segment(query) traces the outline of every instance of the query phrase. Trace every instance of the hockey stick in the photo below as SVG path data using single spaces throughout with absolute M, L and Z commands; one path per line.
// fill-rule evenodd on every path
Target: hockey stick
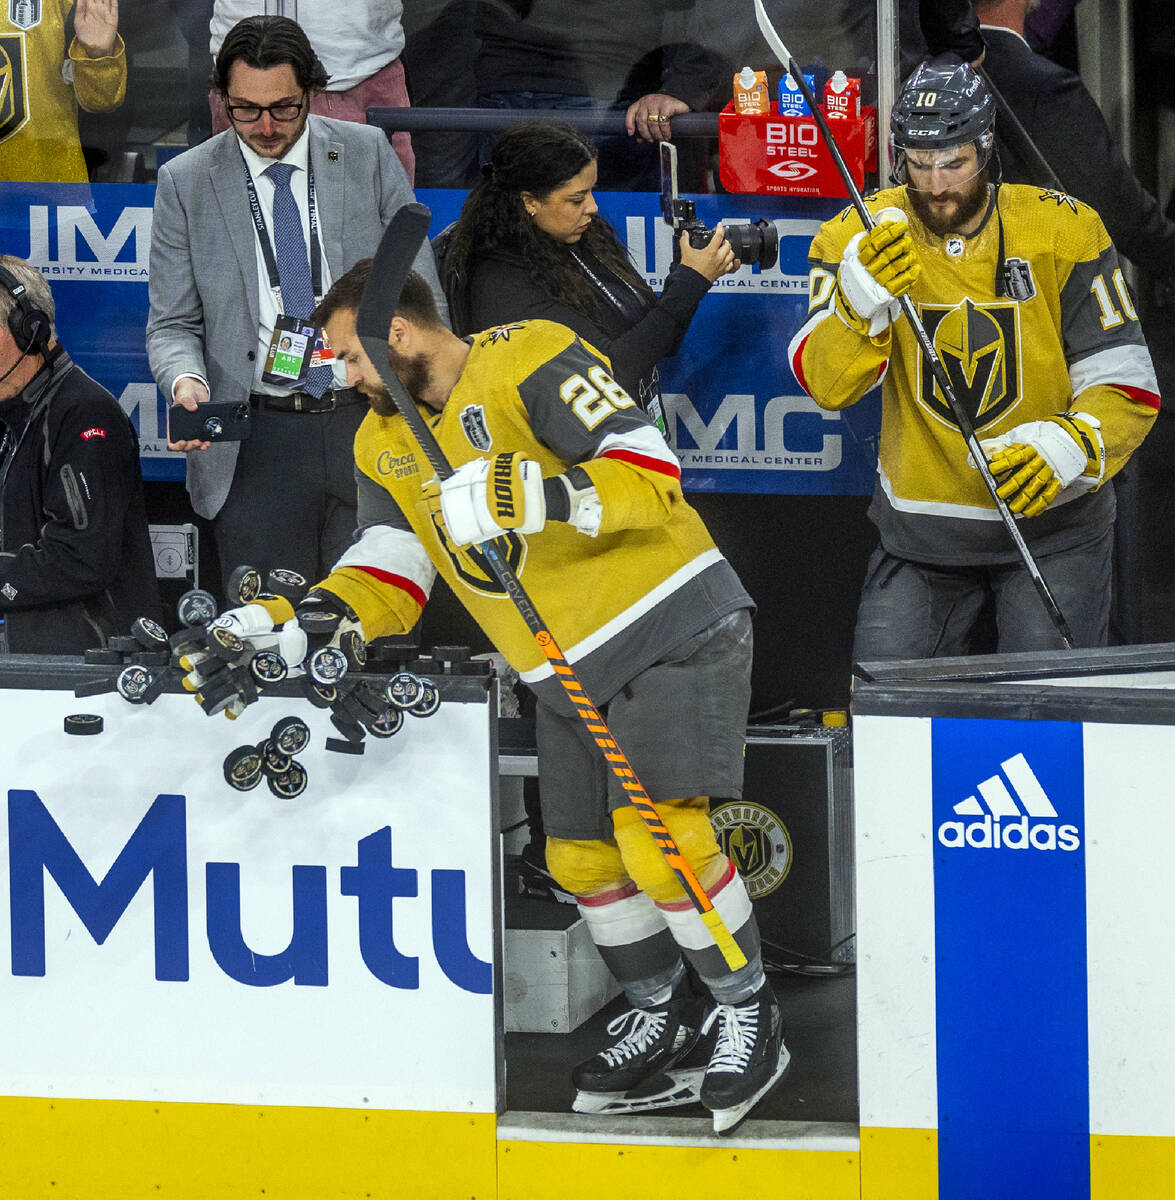
M 978 441 L 971 419 L 956 395 L 943 365 L 909 295 L 905 294 L 899 298 L 900 307 L 914 332 L 933 377 L 947 402 L 982 479 L 1047 612 L 1066 649 L 1073 649 L 1072 634 L 1058 605 L 1021 533 L 1007 504 L 998 494 L 998 486 Z M 867 230 L 874 228 L 875 223 L 847 166 L 827 121 L 800 67 L 783 42 L 766 14 L 761 0 L 753 0 L 760 30 L 771 49 L 801 90 L 852 200 L 853 205 Z
M 589 697 L 510 565 L 502 543 L 495 539 L 477 544 L 493 574 L 534 637 L 602 755 L 646 825 L 660 851 L 711 934 L 727 965 L 734 971 L 748 962 L 661 818 L 630 763 Z M 411 204 L 399 209 L 383 234 L 356 317 L 357 334 L 361 343 L 439 480 L 448 479 L 454 472 L 431 430 L 387 361 L 387 336 L 403 284 L 428 228 L 431 213 L 423 205 Z

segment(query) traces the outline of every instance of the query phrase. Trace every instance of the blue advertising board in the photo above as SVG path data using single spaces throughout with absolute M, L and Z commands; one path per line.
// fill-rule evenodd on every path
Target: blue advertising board
M 701 303 L 679 354 L 663 363 L 662 374 L 670 441 L 682 460 L 684 487 L 692 491 L 856 495 L 872 492 L 881 411 L 876 392 L 843 413 L 821 411 L 803 392 L 788 365 L 787 345 L 807 314 L 807 248 L 820 223 L 838 210 L 843 202 L 757 196 L 695 195 L 698 217 L 711 227 L 722 219 L 771 219 L 780 233 L 780 261 L 769 270 L 747 267 L 718 281 Z M 54 288 L 59 335 L 75 359 L 118 398 L 140 432 L 144 477 L 149 480 L 182 480 L 183 459 L 167 452 L 165 403 L 153 384 L 144 346 L 153 185 L 100 185 L 0 184 L 0 251 L 28 259 L 46 274 Z M 601 193 L 597 197 L 603 214 L 615 226 L 650 285 L 659 291 L 672 261 L 672 232 L 662 219 L 656 193 Z M 433 234 L 457 217 L 465 192 L 421 189 L 418 197 L 433 210 Z

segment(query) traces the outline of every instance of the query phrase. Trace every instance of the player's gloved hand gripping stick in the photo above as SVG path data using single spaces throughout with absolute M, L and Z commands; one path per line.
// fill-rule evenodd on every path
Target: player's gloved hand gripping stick
M 657 812 L 637 775 L 583 688 L 510 565 L 504 549 L 494 538 L 477 543 L 489 566 L 535 638 L 609 766 L 644 821 L 662 854 L 712 935 L 728 966 L 734 971 L 748 962 Z M 419 203 L 399 208 L 383 234 L 357 316 L 357 336 L 440 481 L 450 478 L 454 473 L 437 441 L 387 360 L 388 333 L 404 280 L 427 233 L 431 212 Z
M 977 439 L 972 421 L 954 392 L 947 374 L 908 294 L 902 294 L 897 301 L 913 330 L 932 374 L 966 441 L 972 461 L 978 470 L 998 512 L 1034 584 L 1039 597 L 1066 649 L 1073 649 L 1072 634 L 1020 531 Z M 754 0 L 757 22 L 765 40 L 802 92 L 866 231 L 872 231 L 878 223 L 868 209 L 840 151 L 829 125 L 800 67 L 783 42 L 767 15 L 762 0 Z

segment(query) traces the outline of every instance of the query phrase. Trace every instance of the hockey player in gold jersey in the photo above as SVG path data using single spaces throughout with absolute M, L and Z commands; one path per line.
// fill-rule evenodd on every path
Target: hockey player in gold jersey
M 757 926 L 745 884 L 718 844 L 709 817 L 709 795 L 741 796 L 743 743 L 750 690 L 752 601 L 681 491 L 679 464 L 652 422 L 611 376 L 608 360 L 563 326 L 540 320 L 510 324 L 461 340 L 440 322 L 427 286 L 410 274 L 389 330 L 387 359 L 417 405 L 455 473 L 440 483 L 359 342 L 355 320 L 371 265 L 366 259 L 337 280 L 317 312 L 351 385 L 367 394 L 371 407 L 355 439 L 359 528 L 354 544 L 294 612 L 286 601 L 245 606 L 218 619 L 245 638 L 327 623 L 334 637 L 358 628 L 367 639 L 411 629 L 438 573 L 536 695 L 541 800 L 550 873 L 574 897 L 602 956 L 627 993 L 632 1009 L 608 1026 L 615 1042 L 574 1070 L 578 1112 L 626 1112 L 702 1099 L 720 1133 L 732 1128 L 783 1075 L 790 1057 L 782 1038 L 780 1009 L 763 969 Z M 492 538 L 507 541 L 511 565 L 625 753 L 678 846 L 748 961 L 732 970 L 587 733 L 552 668 L 478 547 Z M 716 1037 L 703 1080 L 672 1073 L 710 1027 Z M 705 983 L 715 1003 L 704 1014 L 690 994 L 686 960 Z
M 124 100 L 127 72 L 125 47 L 118 31 L 118 0 L 45 0 L 0 0 L 0 95 L 0 181 L 86 182 L 87 172 L 78 136 L 77 109 L 103 113 L 118 108 Z M 75 35 L 67 48 L 64 27 L 73 8 Z
M 869 512 L 881 535 L 863 586 L 854 646 L 855 661 L 967 653 L 976 618 L 989 597 L 994 600 L 1000 651 L 1054 649 L 1063 644 L 1026 573 L 909 324 L 900 314 L 899 297 L 908 294 L 975 429 L 996 480 L 1079 646 L 1105 644 L 1108 628 L 1114 496 L 1110 480 L 1142 441 L 1160 405 L 1155 375 L 1119 261 L 1098 214 L 1065 194 L 1024 185 L 1001 185 L 992 155 L 994 100 L 978 73 L 949 55 L 922 64 L 906 83 L 890 116 L 899 186 L 867 199 L 877 225 L 867 233 L 851 207 L 823 225 L 812 244 L 810 317 L 791 343 L 790 360 L 800 385 L 824 408 L 844 409 L 882 380 L 882 420 L 877 483 Z

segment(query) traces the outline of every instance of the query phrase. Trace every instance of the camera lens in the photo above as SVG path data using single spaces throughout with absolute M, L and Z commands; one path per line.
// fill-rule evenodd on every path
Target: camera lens
M 244 403 L 239 403 L 234 405 L 232 412 L 234 420 L 241 422 L 249 420 L 249 406 Z
M 735 255 L 743 265 L 758 265 L 768 270 L 775 265 L 778 259 L 778 231 L 773 223 L 765 219 L 760 219 L 753 222 L 725 224 L 726 238 Z

